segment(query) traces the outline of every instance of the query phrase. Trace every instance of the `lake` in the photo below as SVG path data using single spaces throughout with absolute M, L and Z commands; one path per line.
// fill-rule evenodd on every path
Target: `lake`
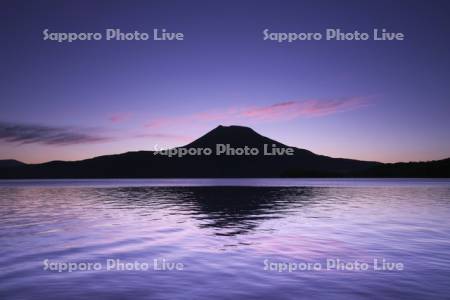
M 450 181 L 421 179 L 158 179 L 138 180 L 125 179 L 121 180 L 0 180 L 0 299 L 350 299 L 450 299 Z

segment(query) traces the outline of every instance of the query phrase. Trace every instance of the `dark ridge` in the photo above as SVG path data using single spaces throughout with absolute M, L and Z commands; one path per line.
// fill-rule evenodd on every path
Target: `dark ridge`
M 450 178 L 450 158 L 447 159 L 430 161 L 426 162 L 411 162 L 389 163 L 378 166 L 362 172 L 360 175 L 366 177 L 392 177 L 415 178 Z
M 170 157 L 149 151 L 126 152 L 122 154 L 101 156 L 80 161 L 53 161 L 41 164 L 30 165 L 13 163 L 0 164 L 0 177 L 5 179 L 12 178 L 243 178 L 247 177 L 262 178 L 291 177 L 440 177 L 450 177 L 450 159 L 430 162 L 386 164 L 370 161 L 364 161 L 329 157 L 315 154 L 305 149 L 293 148 L 294 155 L 263 155 L 264 145 L 274 146 L 285 150 L 288 146 L 259 134 L 250 128 L 241 126 L 219 126 L 186 146 L 184 148 L 212 148 L 213 155 Z M 239 156 L 216 155 L 216 144 L 227 144 L 234 148 L 250 147 L 259 149 L 259 155 Z
M 17 167 L 26 165 L 25 163 L 12 159 L 9 159 L 5 160 L 0 160 L 0 168 L 5 167 Z

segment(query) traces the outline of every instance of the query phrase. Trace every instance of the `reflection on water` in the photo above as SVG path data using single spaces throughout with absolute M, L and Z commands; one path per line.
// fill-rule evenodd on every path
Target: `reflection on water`
M 297 189 L 287 188 L 264 188 L 242 187 L 205 187 L 201 188 L 190 188 L 188 196 L 184 198 L 175 196 L 176 202 L 182 207 L 183 205 L 190 204 L 191 212 L 193 211 L 192 217 L 197 220 L 201 220 L 199 227 L 204 228 L 208 227 L 214 229 L 214 234 L 221 235 L 235 235 L 247 233 L 255 229 L 258 225 L 266 220 L 281 218 L 297 207 L 307 204 L 312 198 L 312 188 Z
M 286 181 L 268 180 L 241 180 L 216 180 L 219 184 L 205 184 L 203 180 L 139 181 L 97 181 L 1 182 L 0 187 L 0 284 L 0 298 L 47 299 L 111 298 L 116 299 L 234 299 L 238 298 L 279 299 L 399 299 L 445 299 L 449 294 L 448 280 L 450 274 L 450 183 L 446 181 L 399 181 L 391 180 L 359 181 L 339 180 Z M 148 262 L 158 259 L 184 263 L 183 271 L 116 271 L 96 270 L 85 272 L 53 272 L 43 269 L 44 259 L 62 262 L 103 262 L 109 258 L 131 261 Z M 276 272 L 264 270 L 264 261 L 325 263 L 328 258 L 372 263 L 374 258 L 404 263 L 405 271 L 320 271 Z

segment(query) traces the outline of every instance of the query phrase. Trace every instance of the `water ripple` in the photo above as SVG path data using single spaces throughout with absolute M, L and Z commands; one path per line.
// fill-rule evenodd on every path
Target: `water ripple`
M 179 180 L 5 181 L 0 181 L 0 295 L 6 295 L 6 299 L 74 299 L 87 298 L 110 299 L 236 299 L 240 298 L 277 299 L 446 299 L 450 293 L 448 282 L 450 275 L 450 181 L 416 180 L 294 180 L 290 179 L 238 180 L 201 180 Z M 86 272 L 54 272 L 43 269 L 43 261 L 105 262 L 109 258 L 130 261 L 152 262 L 157 259 L 182 262 L 186 268 L 182 271 L 122 271 L 110 272 L 103 269 Z M 406 270 L 399 272 L 310 271 L 296 272 L 273 272 L 264 270 L 264 261 L 285 262 L 323 263 L 329 258 L 373 264 L 374 258 L 403 263 Z

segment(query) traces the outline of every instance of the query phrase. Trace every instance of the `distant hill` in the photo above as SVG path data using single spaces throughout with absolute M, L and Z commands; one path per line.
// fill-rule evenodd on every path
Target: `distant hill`
M 24 163 L 16 160 L 10 159 L 6 160 L 0 160 L 0 168 L 11 167 L 16 167 L 23 166 L 26 164 Z
M 219 126 L 186 146 L 172 149 L 172 151 L 179 151 L 183 149 L 202 149 L 209 148 L 213 149 L 212 154 L 195 156 L 187 155 L 180 157 L 157 154 L 153 151 L 145 151 L 131 152 L 115 155 L 102 156 L 80 161 L 56 161 L 40 164 L 13 166 L 0 166 L 0 178 L 209 178 L 270 177 L 450 177 L 449 170 L 449 160 L 420 163 L 398 164 L 385 164 L 377 162 L 328 157 L 316 154 L 304 149 L 292 148 L 293 155 L 263 155 L 264 147 L 270 148 L 275 147 L 286 152 L 290 147 L 261 135 L 250 128 L 239 126 Z M 245 146 L 258 149 L 259 155 L 237 155 L 233 156 L 219 155 L 215 151 L 218 144 L 225 144 L 232 148 L 244 148 Z
M 362 172 L 358 175 L 366 177 L 392 177 L 417 178 L 421 177 L 426 178 L 450 178 L 450 158 L 447 159 L 425 162 L 392 163 L 384 164 L 370 169 Z

